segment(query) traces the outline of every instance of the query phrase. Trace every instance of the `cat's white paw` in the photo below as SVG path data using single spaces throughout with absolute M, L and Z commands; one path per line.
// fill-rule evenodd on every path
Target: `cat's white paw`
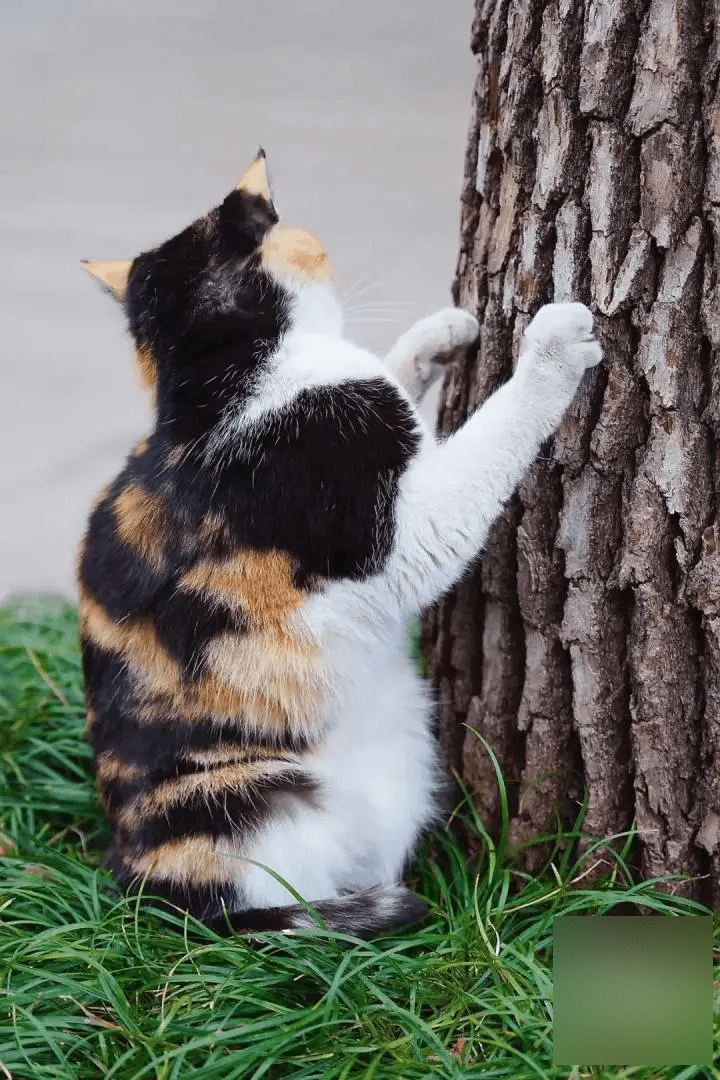
M 472 344 L 478 337 L 480 328 L 478 321 L 470 312 L 460 308 L 444 308 L 415 325 L 422 328 L 423 354 L 441 362 L 449 356 L 456 348 Z
M 585 305 L 575 302 L 546 305 L 540 309 L 526 329 L 523 353 L 523 359 L 539 368 L 551 368 L 574 376 L 578 382 L 586 369 L 597 365 L 602 360 L 602 348 L 594 333 L 594 322 L 592 314 Z
M 472 344 L 479 336 L 479 323 L 471 313 L 459 308 L 446 308 L 415 323 L 396 343 L 386 358 L 386 363 L 415 400 L 419 400 L 432 382 L 442 374 L 442 365 L 453 357 L 456 349 Z
M 418 335 L 414 338 L 414 354 L 413 365 L 418 397 L 443 373 L 443 366 L 454 356 L 457 349 L 472 344 L 478 337 L 480 328 L 478 321 L 470 312 L 460 308 L 446 308 L 422 320 L 413 327 L 409 333 Z

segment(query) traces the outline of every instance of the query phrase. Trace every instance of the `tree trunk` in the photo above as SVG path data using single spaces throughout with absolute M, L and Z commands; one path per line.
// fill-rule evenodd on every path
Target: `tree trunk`
M 574 821 L 584 788 L 589 798 L 584 830 L 604 837 L 638 824 L 642 870 L 646 876 L 689 872 L 697 880 L 674 888 L 720 906 L 720 300 L 717 281 L 720 246 L 720 11 L 710 0 L 477 0 L 472 46 L 479 62 L 462 197 L 461 245 L 455 289 L 459 304 L 477 313 L 482 325 L 479 356 L 449 371 L 441 397 L 440 428 L 450 432 L 509 375 L 522 331 L 542 302 L 577 299 L 591 305 L 607 362 L 589 375 L 574 406 L 496 526 L 474 574 L 424 620 L 424 639 L 440 694 L 442 739 L 449 759 L 468 784 L 488 825 L 497 826 L 499 807 L 495 774 L 482 744 L 463 724 L 482 732 L 500 760 L 511 793 L 511 842 L 516 845 L 544 833 L 557 819 Z

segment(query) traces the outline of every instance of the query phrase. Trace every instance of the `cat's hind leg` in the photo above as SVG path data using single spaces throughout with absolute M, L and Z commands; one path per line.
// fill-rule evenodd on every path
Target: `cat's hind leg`
M 470 345 L 477 339 L 479 331 L 478 321 L 471 313 L 459 308 L 446 308 L 413 324 L 395 343 L 385 358 L 385 363 L 415 402 L 420 400 L 430 385 L 442 374 L 444 365 L 454 354 L 458 348 Z
M 219 933 L 313 928 L 318 924 L 306 907 L 293 901 L 299 893 L 317 912 L 327 929 L 364 938 L 390 927 L 416 921 L 426 915 L 426 905 L 404 886 L 369 868 L 363 873 L 363 851 L 347 851 L 354 837 L 346 822 L 313 802 L 320 794 L 314 777 L 294 767 L 287 773 L 242 780 L 248 766 L 237 766 L 227 786 L 215 782 L 223 767 L 183 776 L 159 785 L 153 793 L 141 794 L 120 813 L 121 821 L 107 863 L 120 887 L 133 893 L 141 890 L 146 899 L 190 914 Z

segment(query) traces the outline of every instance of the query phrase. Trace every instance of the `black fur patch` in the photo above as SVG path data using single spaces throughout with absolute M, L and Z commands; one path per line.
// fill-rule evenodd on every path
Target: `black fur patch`
M 131 706 L 117 700 L 102 715 L 109 718 L 106 724 L 98 720 L 91 736 L 95 753 L 121 745 L 123 759 L 130 765 L 148 768 L 152 780 L 160 780 L 196 770 L 182 758 L 186 754 L 206 753 L 215 749 L 224 751 L 231 745 L 235 754 L 233 761 L 251 761 L 263 758 L 257 747 L 257 741 L 248 747 L 244 742 L 242 728 L 236 731 L 233 725 L 220 726 L 215 720 L 185 722 L 167 710 L 163 719 L 149 721 L 135 717 Z M 275 757 L 274 751 L 290 754 L 301 754 L 307 747 L 306 741 L 281 730 L 272 741 L 266 737 L 267 757 L 271 759 Z M 162 707 L 162 702 L 158 702 L 158 712 Z
M 272 813 L 273 804 L 281 796 L 316 805 L 318 783 L 304 773 L 296 772 L 261 778 L 239 790 L 220 786 L 209 796 L 204 789 L 191 796 L 173 798 L 171 785 L 164 804 L 157 814 L 142 821 L 132 833 L 132 842 L 137 851 L 149 851 L 163 843 L 195 835 L 207 835 L 215 838 L 232 834 L 238 835 L 252 831 Z
M 428 912 L 427 905 L 406 888 L 399 886 L 386 890 L 380 886 L 333 900 L 321 900 L 310 904 L 324 922 L 327 929 L 365 939 L 391 927 L 415 923 L 425 918 Z M 205 922 L 220 935 L 225 936 L 232 932 L 255 932 L 271 930 L 312 929 L 312 916 L 302 905 L 290 905 L 285 907 L 246 910 L 236 913 L 230 908 L 213 919 L 206 916 Z M 388 904 L 386 897 L 388 892 L 393 893 L 393 901 Z
M 146 252 L 134 260 L 129 276 L 125 306 L 131 331 L 138 346 L 149 346 L 157 364 L 157 395 L 158 429 L 178 443 L 199 438 L 216 422 L 227 402 L 249 393 L 249 378 L 276 348 L 289 324 L 289 298 L 284 289 L 261 269 L 257 250 L 266 231 L 278 220 L 275 210 L 261 196 L 233 191 L 220 207 L 153 251 Z
M 271 226 L 279 221 L 277 211 L 260 195 L 252 195 L 236 189 L 225 198 L 218 211 L 219 234 L 222 251 L 229 257 L 238 254 L 250 255 L 261 243 L 265 234 Z
M 149 609 L 159 638 L 171 656 L 178 661 L 186 678 L 199 677 L 204 667 L 204 647 L 211 638 L 225 632 L 244 633 L 248 626 L 241 615 L 217 604 L 211 605 L 194 593 L 178 591 L 176 580 L 172 579 L 156 592 Z
M 175 487 L 177 501 L 191 521 L 211 511 L 222 509 L 232 540 L 238 547 L 275 548 L 288 552 L 297 560 L 296 586 L 306 587 L 311 578 L 359 578 L 379 571 L 390 551 L 394 530 L 394 505 L 398 480 L 420 443 L 413 414 L 406 402 L 388 382 L 378 378 L 304 390 L 291 405 L 254 430 L 251 454 L 241 454 L 241 447 L 230 444 L 218 454 L 219 463 L 209 472 L 202 464 L 202 448 L 189 455 L 177 473 Z

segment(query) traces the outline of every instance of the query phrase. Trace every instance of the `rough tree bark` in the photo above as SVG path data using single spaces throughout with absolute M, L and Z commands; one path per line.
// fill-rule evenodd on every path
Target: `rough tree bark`
M 498 796 L 492 765 L 465 723 L 479 730 L 494 747 L 511 787 L 511 842 L 525 842 L 559 817 L 574 819 L 584 786 L 590 795 L 584 830 L 604 837 L 637 823 L 644 874 L 691 873 L 698 880 L 679 889 L 720 906 L 720 295 L 720 6 L 708 0 L 477 0 L 471 43 L 478 67 L 462 197 L 461 246 L 455 288 L 459 303 L 478 314 L 483 328 L 478 355 L 450 369 L 443 388 L 439 427 L 451 431 L 510 373 L 521 332 L 542 302 L 581 299 L 595 311 L 607 363 L 589 375 L 575 407 L 496 527 L 474 574 L 424 620 L 424 638 L 440 693 L 442 738 L 449 759 L 466 779 L 487 822 L 497 824 Z

